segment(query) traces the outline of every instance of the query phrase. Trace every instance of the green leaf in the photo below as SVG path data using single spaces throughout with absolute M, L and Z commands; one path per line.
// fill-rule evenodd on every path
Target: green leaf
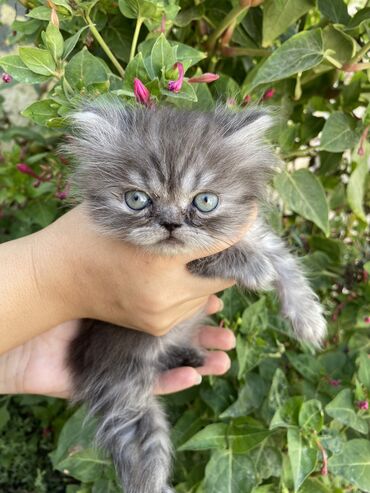
M 227 430 L 227 438 L 228 448 L 232 449 L 234 453 L 241 454 L 253 449 L 266 439 L 267 437 L 271 436 L 271 430 L 251 426 L 248 422 L 245 421 L 245 418 L 241 418 L 233 421 Z
M 312 29 L 314 30 L 299 33 L 293 36 L 284 43 L 275 51 L 271 54 L 259 69 L 249 88 L 250 91 L 261 84 L 270 83 L 274 81 L 286 78 L 314 67 L 321 63 L 324 58 L 323 41 L 321 29 Z
M 247 307 L 244 311 L 242 316 L 241 327 L 240 329 L 243 333 L 260 332 L 264 330 L 268 327 L 268 316 L 266 304 L 266 299 L 263 295 L 257 302 L 253 303 Z
M 363 352 L 361 352 L 358 359 L 358 377 L 361 383 L 370 391 L 370 359 L 367 353 Z
M 263 41 L 262 46 L 266 47 L 271 45 L 272 42 L 290 26 L 302 16 L 315 6 L 315 0 L 268 0 L 264 2 L 263 27 Z
M 67 58 L 71 52 L 72 52 L 76 45 L 83 31 L 87 29 L 88 27 L 89 26 L 85 26 L 80 29 L 80 30 L 70 37 L 65 40 L 64 43 L 63 59 Z
M 37 101 L 33 103 L 24 110 L 23 109 L 22 115 L 30 119 L 36 123 L 40 125 L 46 126 L 50 119 L 57 118 L 59 105 L 50 99 L 45 100 Z
M 53 59 L 57 62 L 61 57 L 63 53 L 64 43 L 63 37 L 60 32 L 59 29 L 50 22 L 47 27 L 45 34 L 45 44 L 48 49 L 52 55 Z
M 250 412 L 259 408 L 263 400 L 266 393 L 266 385 L 263 379 L 258 375 L 252 372 L 246 376 L 246 382 L 239 392 L 238 399 L 220 415 L 221 418 L 230 417 L 236 417 L 248 415 Z
M 145 18 L 149 18 L 154 17 L 163 10 L 163 2 L 159 2 L 155 0 L 119 0 L 118 4 L 120 10 L 125 17 L 132 18 L 136 18 L 140 17 Z
M 203 487 L 204 493 L 218 493 L 222 492 L 233 493 L 251 493 L 256 481 L 254 466 L 248 455 L 239 454 L 235 454 L 230 450 L 215 451 L 206 467 L 204 483 Z
M 293 396 L 283 403 L 281 407 L 279 407 L 275 414 L 270 423 L 270 429 L 281 427 L 285 428 L 294 427 L 298 426 L 299 422 L 299 415 L 301 407 L 303 403 L 303 396 Z
M 205 12 L 205 10 L 204 5 L 196 5 L 189 8 L 180 11 L 177 15 L 174 21 L 174 24 L 180 27 L 184 27 L 191 23 L 192 21 L 201 19 Z
M 342 452 L 331 457 L 328 462 L 329 470 L 332 474 L 339 475 L 343 477 L 353 485 L 356 486 L 365 492 L 370 492 L 370 441 L 365 439 L 353 439 L 344 444 Z
M 348 24 L 351 18 L 348 13 L 347 7 L 343 0 L 318 0 L 318 7 L 322 14 L 329 20 L 334 23 L 341 24 Z
M 203 419 L 199 414 L 197 410 L 193 409 L 187 409 L 178 420 L 173 427 L 171 431 L 171 435 L 172 443 L 176 449 L 187 441 L 193 436 L 203 427 L 204 423 Z
M 302 375 L 302 377 L 314 383 L 318 382 L 321 377 L 325 374 L 325 369 L 316 357 L 306 353 L 295 353 L 290 351 L 286 353 L 286 354 L 290 362 L 295 369 Z
M 327 414 L 341 423 L 352 428 L 357 431 L 364 434 L 368 433 L 368 425 L 366 421 L 361 416 L 357 415 L 353 405 L 352 394 L 351 389 L 344 389 L 338 393 L 338 395 L 324 408 Z
M 196 434 L 182 445 L 178 450 L 198 450 L 217 449 L 221 449 L 226 447 L 226 434 L 228 425 L 224 423 L 215 423 L 207 426 Z
M 268 407 L 271 413 L 273 413 L 285 403 L 289 397 L 289 388 L 287 379 L 283 371 L 279 368 L 277 368 L 274 374 L 271 385 L 268 395 L 267 400 Z
M 197 102 L 197 98 L 193 85 L 184 80 L 181 90 L 178 93 L 172 92 L 166 89 L 161 89 L 161 93 L 172 99 L 189 101 L 196 102 Z
M 347 187 L 347 197 L 349 205 L 358 218 L 365 222 L 366 222 L 366 215 L 364 207 L 365 189 L 366 181 L 368 176 L 369 170 L 368 160 L 370 155 L 370 144 L 365 144 L 365 151 L 364 156 L 355 156 L 353 160 L 357 162 L 357 166 L 351 174 Z
M 176 54 L 177 48 L 171 46 L 163 34 L 161 34 L 155 42 L 151 51 L 150 60 L 150 71 L 152 78 L 156 77 L 161 78 L 167 68 L 172 68 L 176 61 Z
M 319 180 L 316 176 L 306 169 L 301 169 L 290 174 L 285 171 L 277 175 L 274 181 L 275 187 L 284 201 L 288 208 L 299 214 L 305 218 L 314 222 L 327 236 L 329 233 L 329 221 L 328 217 L 329 211 L 328 205 L 324 190 Z
M 81 51 L 74 55 L 65 68 L 65 77 L 72 86 L 76 86 L 79 90 L 83 87 L 87 87 L 92 84 L 104 82 L 108 80 L 108 75 L 105 66 L 100 59 L 94 56 L 84 47 Z
M 344 113 L 338 111 L 331 114 L 325 124 L 322 132 L 320 149 L 337 153 L 353 147 L 358 142 L 358 135 L 355 129 L 355 123 L 353 119 Z
M 96 430 L 96 421 L 93 419 L 86 420 L 86 410 L 84 407 L 80 407 L 65 423 L 59 437 L 57 449 L 53 451 L 50 455 L 54 467 L 76 450 L 81 450 L 90 446 L 94 438 Z
M 347 26 L 347 30 L 351 30 L 355 29 L 360 28 L 366 25 L 369 26 L 370 24 L 370 7 L 368 7 L 357 11 L 355 15 L 350 19 L 350 21 Z
M 58 13 L 60 12 L 65 14 L 65 15 L 69 14 L 73 14 L 73 10 L 68 0 L 53 0 L 53 2 L 57 7 L 57 9 L 56 9 Z
M 55 62 L 52 56 L 49 51 L 43 49 L 30 47 L 20 47 L 19 50 L 19 54 L 21 59 L 26 66 L 33 72 L 41 75 L 50 76 L 55 74 L 56 66 Z
M 302 428 L 306 428 L 314 431 L 318 433 L 320 432 L 323 426 L 324 420 L 323 412 L 321 403 L 318 399 L 313 399 L 303 403 L 299 412 L 299 426 Z
M 36 74 L 29 69 L 23 62 L 19 56 L 15 55 L 7 55 L 0 58 L 0 66 L 8 73 L 14 77 L 14 79 L 20 82 L 31 84 L 41 83 L 49 79 L 49 77 L 42 75 Z
M 100 479 L 103 474 L 104 469 L 111 464 L 110 460 L 102 458 L 99 454 L 96 449 L 86 449 L 71 454 L 55 466 L 57 470 L 61 471 L 81 481 L 89 482 Z
M 262 480 L 270 478 L 272 476 L 278 477 L 281 475 L 282 461 L 282 455 L 280 451 L 276 448 L 268 445 L 269 441 L 266 440 L 260 444 L 260 445 L 249 452 L 250 457 L 254 465 L 256 471 L 258 483 L 262 482 Z M 273 488 L 270 493 L 275 493 Z M 254 489 L 252 493 L 255 493 Z
M 29 12 L 26 15 L 31 18 L 39 20 L 48 21 L 50 21 L 51 15 L 51 9 L 47 7 L 43 6 L 40 6 L 33 9 Z
M 6 404 L 0 407 L 0 431 L 6 426 L 10 419 L 10 415 L 7 409 L 7 404 Z
M 134 78 L 138 78 L 145 84 L 149 79 L 149 75 L 146 67 L 144 63 L 143 55 L 139 52 L 129 63 L 126 68 L 125 75 L 123 83 L 123 88 L 134 96 L 133 83 L 134 85 Z
M 338 63 L 343 64 L 347 62 L 355 55 L 356 49 L 356 42 L 352 37 L 345 33 L 336 26 L 328 25 L 323 29 L 324 50 L 326 51 L 330 50 L 330 57 L 337 61 Z
M 288 442 L 288 451 L 294 482 L 294 491 L 297 492 L 304 481 L 315 469 L 317 462 L 317 450 L 312 448 L 303 438 L 298 428 L 289 428 L 287 436 Z

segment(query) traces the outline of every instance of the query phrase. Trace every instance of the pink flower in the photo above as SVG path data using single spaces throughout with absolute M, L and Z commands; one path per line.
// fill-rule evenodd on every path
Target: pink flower
M 337 387 L 341 385 L 341 380 L 337 379 L 330 379 L 329 382 L 330 385 L 334 387 Z
M 9 83 L 13 81 L 13 77 L 9 74 L 7 73 L 3 73 L 2 75 L 2 79 L 4 83 Z
M 364 400 L 362 401 L 358 401 L 357 404 L 358 409 L 363 410 L 367 410 L 369 409 L 369 405 L 368 401 Z
M 177 80 L 175 81 L 169 81 L 168 85 L 168 89 L 172 92 L 179 93 L 183 84 L 184 78 L 184 68 L 182 63 L 179 62 L 175 64 L 175 68 L 179 69 L 178 70 L 179 75 Z
M 187 81 L 190 83 L 210 83 L 220 78 L 218 74 L 210 73 L 205 73 L 199 76 L 192 77 Z
M 136 99 L 137 102 L 145 105 L 148 106 L 150 105 L 150 93 L 149 91 L 141 81 L 140 79 L 136 78 L 134 78 L 134 92 Z
M 28 175 L 38 180 L 40 180 L 40 178 L 27 164 L 23 163 L 18 163 L 16 166 L 18 170 L 19 171 L 24 174 Z
M 63 190 L 65 191 L 60 191 L 56 192 L 55 196 L 59 199 L 62 200 L 66 199 L 68 197 L 68 193 L 67 190 Z
M 246 95 L 243 100 L 243 103 L 246 105 L 250 103 L 251 101 L 251 97 L 250 95 Z
M 364 316 L 364 322 L 368 324 L 370 323 L 370 316 L 366 316 L 365 318 Z
M 266 90 L 264 94 L 263 95 L 262 99 L 265 101 L 270 99 L 275 95 L 276 91 L 274 88 L 269 88 L 271 89 Z

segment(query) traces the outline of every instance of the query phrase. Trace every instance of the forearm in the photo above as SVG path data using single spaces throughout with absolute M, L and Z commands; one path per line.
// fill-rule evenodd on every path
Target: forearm
M 18 345 L 69 318 L 69 305 L 62 302 L 62 291 L 58 289 L 58 285 L 62 282 L 63 270 L 60 265 L 62 261 L 57 254 L 53 260 L 53 249 L 47 244 L 52 240 L 42 231 L 29 236 L 5 243 L 0 245 L 0 349 L 0 354 Z

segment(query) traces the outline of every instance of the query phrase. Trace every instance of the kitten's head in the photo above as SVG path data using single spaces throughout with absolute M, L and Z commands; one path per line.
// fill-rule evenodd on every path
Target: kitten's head
M 255 209 L 255 203 L 266 194 L 266 182 L 277 161 L 264 141 L 264 133 L 271 124 L 271 117 L 259 108 L 236 113 L 220 109 L 210 112 L 201 112 L 164 108 L 129 107 L 118 101 L 88 106 L 73 115 L 75 131 L 65 148 L 77 163 L 74 180 L 81 198 L 85 199 L 94 220 L 104 231 L 119 238 L 155 251 L 170 254 L 211 247 L 214 242 L 233 236 L 241 229 Z

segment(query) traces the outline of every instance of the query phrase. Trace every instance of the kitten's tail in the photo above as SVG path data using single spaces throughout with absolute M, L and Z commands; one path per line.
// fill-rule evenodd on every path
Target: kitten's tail
M 159 404 L 154 397 L 150 396 L 145 408 L 139 409 L 123 404 L 122 408 L 114 403 L 112 407 L 105 415 L 98 428 L 97 437 L 98 443 L 110 452 L 117 471 L 124 486 L 125 493 L 172 493 L 168 485 L 168 472 L 170 468 L 171 446 L 169 439 L 168 427 L 164 413 Z
M 89 414 L 97 417 L 98 424 L 96 437 L 98 445 L 111 454 L 118 475 L 122 482 L 125 493 L 172 493 L 168 481 L 172 453 L 166 418 L 160 404 L 152 393 L 157 372 L 154 359 L 160 343 L 157 338 L 138 332 L 111 326 L 102 322 L 93 321 L 91 326 L 86 326 L 71 344 L 67 363 L 72 371 L 73 383 L 73 402 L 86 402 L 89 409 Z

